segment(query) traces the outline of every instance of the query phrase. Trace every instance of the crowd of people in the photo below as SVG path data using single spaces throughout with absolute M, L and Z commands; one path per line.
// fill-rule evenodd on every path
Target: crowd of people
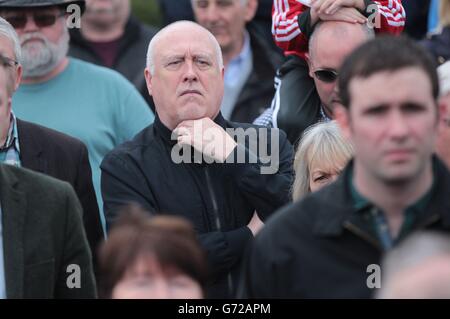
M 133 15 L 130 0 L 0 0 L 0 298 L 161 298 L 165 299 L 266 298 L 450 298 L 450 32 L 450 0 L 439 0 L 439 28 L 426 36 L 411 27 L 414 0 L 405 7 L 401 0 L 216 0 L 160 1 L 165 27 L 147 26 Z M 425 0 L 428 11 L 435 7 Z

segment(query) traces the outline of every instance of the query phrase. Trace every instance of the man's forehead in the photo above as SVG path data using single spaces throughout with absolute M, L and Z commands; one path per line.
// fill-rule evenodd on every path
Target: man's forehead
M 204 50 L 181 50 L 171 49 L 164 52 L 161 52 L 159 56 L 162 61 L 169 60 L 175 58 L 184 58 L 188 57 L 197 58 L 204 58 L 213 60 L 214 55 L 210 52 L 208 52 Z
M 367 77 L 353 77 L 349 83 L 349 91 L 352 97 L 361 96 L 361 102 L 369 104 L 401 104 L 404 102 L 410 102 L 415 101 L 425 103 L 434 100 L 431 87 L 431 82 L 425 72 L 419 68 L 412 67 L 410 68 L 405 68 L 394 71 L 383 71 L 375 73 Z
M 14 54 L 14 50 L 12 41 L 8 38 L 7 37 L 0 34 L 0 54 L 10 57 L 11 54 Z
M 154 51 L 161 56 L 176 55 L 183 55 L 187 54 L 196 55 L 204 55 L 213 56 L 215 51 L 210 39 L 207 37 L 191 37 L 188 39 L 185 37 L 180 37 L 174 41 L 174 39 L 169 37 L 163 37 L 158 43 Z

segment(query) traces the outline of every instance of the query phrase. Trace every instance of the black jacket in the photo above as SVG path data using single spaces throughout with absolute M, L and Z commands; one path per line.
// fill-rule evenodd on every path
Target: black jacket
M 93 186 L 92 181 L 91 169 L 88 158 L 88 152 L 86 146 L 79 140 L 67 135 L 45 127 L 17 119 L 17 127 L 19 136 L 21 163 L 23 167 L 42 173 L 67 182 L 71 184 L 77 194 L 83 209 L 83 221 L 88 241 L 95 261 L 96 252 L 98 244 L 103 240 L 103 232 L 96 197 Z
M 255 27 L 250 23 L 247 29 L 250 36 L 250 44 L 253 56 L 253 68 L 251 73 L 238 96 L 238 98 L 230 118 L 231 121 L 240 122 L 251 123 L 270 106 L 275 92 L 274 85 L 274 79 L 277 68 L 281 65 L 283 58 L 281 54 L 270 47 L 255 29 Z
M 144 76 L 144 69 L 146 66 L 146 56 L 149 43 L 152 37 L 156 34 L 157 30 L 140 22 L 135 17 L 130 16 L 119 44 L 118 54 L 112 68 L 120 73 L 133 83 L 153 110 L 153 102 L 151 97 L 148 92 Z M 74 28 L 70 30 L 70 44 L 69 55 L 76 58 L 99 65 L 104 66 L 102 61 L 92 49 L 87 41 L 83 37 L 79 29 Z
M 309 75 L 309 69 L 306 61 L 292 54 L 280 68 L 278 72 L 278 76 L 281 81 L 277 94 L 274 99 L 275 108 L 278 109 L 277 116 L 277 127 L 281 129 L 286 133 L 289 140 L 295 146 L 306 128 L 316 123 L 320 120 L 321 101 L 316 89 L 313 79 Z
M 377 237 L 362 215 L 355 212 L 348 181 L 351 168 L 351 163 L 339 179 L 334 183 L 300 201 L 287 206 L 275 214 L 274 218 L 269 221 L 257 237 L 245 263 L 244 285 L 239 295 L 242 297 L 259 298 L 370 298 L 376 291 L 367 287 L 368 272 L 367 266 L 380 263 L 383 251 Z M 440 161 L 434 160 L 433 164 L 435 171 L 435 185 L 433 194 L 428 206 L 413 224 L 413 230 L 425 229 L 450 232 L 450 173 Z
M 170 140 L 171 132 L 156 116 L 154 124 L 145 129 L 132 140 L 120 146 L 107 155 L 101 164 L 102 174 L 102 192 L 104 203 L 104 209 L 108 227 L 113 223 L 121 206 L 131 202 L 138 203 L 151 212 L 180 215 L 192 222 L 202 244 L 207 252 L 211 267 L 213 280 L 208 297 L 230 297 L 232 289 L 227 285 L 230 272 L 235 282 L 237 280 L 239 264 L 247 242 L 253 237 L 247 226 L 255 210 L 263 221 L 277 209 L 289 201 L 289 191 L 293 174 L 291 161 L 293 154 L 292 147 L 282 131 L 274 130 L 279 133 L 279 169 L 276 174 L 266 175 L 260 173 L 261 163 L 251 164 L 175 164 L 171 157 L 171 151 L 176 141 Z M 215 121 L 224 128 L 248 128 L 256 126 L 225 121 L 219 113 Z M 237 149 L 248 151 L 242 144 Z M 220 227 L 215 219 L 219 219 Z M 258 133 L 258 140 L 262 137 Z M 270 137 L 266 142 L 270 144 Z
M 447 26 L 442 29 L 440 33 L 433 34 L 426 39 L 420 42 L 432 55 L 435 59 L 437 65 L 439 65 L 449 60 L 450 60 L 450 26 Z

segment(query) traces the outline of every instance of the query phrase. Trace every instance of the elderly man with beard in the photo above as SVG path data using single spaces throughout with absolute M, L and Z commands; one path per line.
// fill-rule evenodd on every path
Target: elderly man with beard
M 131 14 L 130 0 L 88 0 L 86 3 L 86 11 L 81 20 L 81 29 L 75 28 L 70 30 L 71 41 L 70 42 L 69 55 L 95 64 L 108 67 L 117 71 L 126 77 L 129 81 L 133 83 L 153 109 L 153 101 L 147 90 L 144 74 L 141 69 L 145 68 L 145 54 L 148 43 L 155 34 L 157 30 L 142 23 Z
M 93 178 L 93 182 L 101 213 L 103 207 L 100 194 L 100 162 L 105 154 L 121 143 L 131 138 L 138 132 L 152 122 L 154 117 L 148 106 L 133 85 L 115 71 L 93 65 L 67 56 L 69 41 L 69 33 L 66 21 L 68 5 L 74 4 L 79 6 L 80 12 L 84 10 L 85 1 L 47 0 L 2 0 L 0 4 L 0 15 L 11 23 L 19 36 L 22 49 L 22 60 L 23 72 L 22 83 L 13 98 L 13 110 L 18 117 L 62 132 L 77 138 L 84 142 L 88 149 Z M 100 215 L 104 224 L 103 213 Z

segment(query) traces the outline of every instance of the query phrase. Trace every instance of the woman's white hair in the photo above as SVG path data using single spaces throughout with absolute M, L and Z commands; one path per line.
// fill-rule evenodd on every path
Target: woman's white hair
M 310 192 L 310 168 L 313 162 L 329 163 L 331 166 L 338 161 L 342 162 L 342 160 L 348 161 L 352 157 L 354 152 L 352 144 L 342 136 L 340 129 L 334 120 L 329 122 L 320 122 L 313 125 L 306 129 L 302 136 L 301 140 L 299 141 L 295 155 L 294 164 L 295 177 L 291 192 L 293 200 L 295 201 L 303 197 Z
M 16 61 L 21 62 L 21 47 L 19 38 L 16 32 L 9 22 L 7 22 L 4 18 L 0 17 L 0 35 L 5 37 L 10 40 L 13 45 L 15 57 L 14 57 Z
M 178 21 L 168 25 L 159 31 L 151 40 L 148 47 L 147 56 L 147 61 L 146 65 L 151 74 L 153 74 L 155 69 L 154 60 L 154 55 L 155 47 L 158 42 L 161 38 L 165 36 L 165 34 L 169 32 L 176 27 L 179 27 L 183 25 L 186 27 L 190 25 L 191 26 L 195 26 L 205 31 L 208 36 L 213 44 L 215 51 L 219 69 L 223 69 L 223 61 L 222 52 L 219 44 L 213 34 L 209 31 L 200 25 L 192 21 L 182 20 L 183 21 Z

